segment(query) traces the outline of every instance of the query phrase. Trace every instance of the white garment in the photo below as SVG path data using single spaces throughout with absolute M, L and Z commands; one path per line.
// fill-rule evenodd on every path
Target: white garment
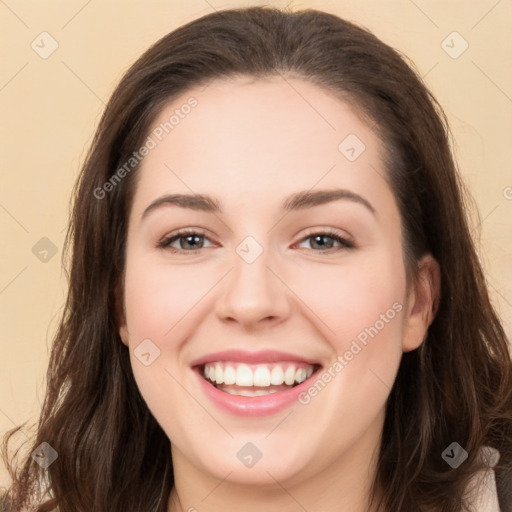
M 473 476 L 467 490 L 465 497 L 472 512 L 500 512 L 496 486 L 495 473 L 493 469 L 481 471 Z M 485 446 L 480 449 L 479 457 L 489 463 L 491 467 L 495 466 L 499 459 L 499 452 L 493 448 Z

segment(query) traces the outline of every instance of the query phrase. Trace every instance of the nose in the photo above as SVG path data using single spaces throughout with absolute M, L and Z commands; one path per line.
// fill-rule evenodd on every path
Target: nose
M 233 268 L 223 281 L 223 286 L 221 295 L 215 304 L 216 315 L 224 322 L 235 322 L 245 329 L 252 330 L 281 323 L 289 316 L 291 308 L 290 293 L 282 278 L 272 266 L 268 252 L 265 248 L 261 255 L 254 261 L 249 263 L 235 253 L 233 259 Z

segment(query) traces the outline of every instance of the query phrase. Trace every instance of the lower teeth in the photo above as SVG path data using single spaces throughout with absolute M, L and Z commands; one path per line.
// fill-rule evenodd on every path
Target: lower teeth
M 266 387 L 264 388 L 246 388 L 235 386 L 229 386 L 215 385 L 216 388 L 227 393 L 234 395 L 244 396 L 251 397 L 258 396 L 262 396 L 293 388 L 295 386 L 287 385 Z
M 230 394 L 234 395 L 238 395 L 251 397 L 256 396 L 261 396 L 270 394 L 278 392 L 280 390 L 275 390 L 269 389 L 271 390 L 257 390 L 253 391 L 249 390 L 241 390 L 237 391 L 233 390 L 222 390 Z

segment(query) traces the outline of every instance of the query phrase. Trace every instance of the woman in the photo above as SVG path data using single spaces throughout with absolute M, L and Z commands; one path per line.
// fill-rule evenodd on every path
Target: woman
M 449 146 L 447 122 L 437 102 L 399 54 L 362 28 L 328 14 L 312 10 L 292 13 L 269 8 L 218 11 L 179 28 L 156 43 L 126 73 L 106 108 L 76 188 L 74 210 L 67 240 L 72 251 L 68 300 L 51 355 L 47 391 L 32 456 L 26 460 L 6 499 L 12 511 L 38 503 L 37 511 L 87 511 L 284 510 L 380 512 L 491 510 L 512 511 L 512 365 L 506 337 L 490 301 L 464 213 L 463 194 Z

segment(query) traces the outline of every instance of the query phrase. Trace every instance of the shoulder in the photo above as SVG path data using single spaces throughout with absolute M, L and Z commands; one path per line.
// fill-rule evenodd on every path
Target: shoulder
M 501 512 L 499 506 L 494 469 L 483 470 L 474 475 L 468 486 L 465 497 L 468 507 L 471 512 Z M 500 455 L 496 449 L 485 446 L 480 449 L 479 458 L 485 461 L 493 468 L 498 462 Z

